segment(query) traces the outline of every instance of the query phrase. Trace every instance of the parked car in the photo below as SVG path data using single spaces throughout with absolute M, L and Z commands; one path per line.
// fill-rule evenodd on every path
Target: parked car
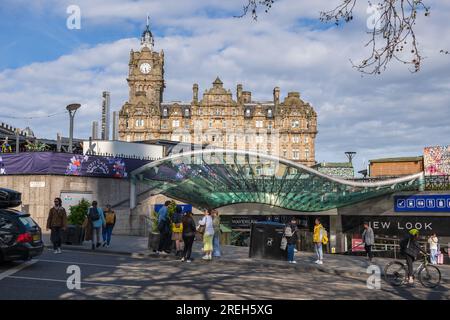
M 28 260 L 43 253 L 44 245 L 42 238 L 42 231 L 38 224 L 27 214 L 10 208 L 15 207 L 21 204 L 21 194 L 12 190 L 0 188 L 0 262 L 4 261 L 21 260 Z

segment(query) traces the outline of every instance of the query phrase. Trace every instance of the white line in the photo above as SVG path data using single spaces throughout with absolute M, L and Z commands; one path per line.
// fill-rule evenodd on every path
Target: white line
M 39 261 L 40 260 L 29 260 L 13 268 L 9 269 L 6 271 L 0 274 L 0 281 L 32 265 Z
M 98 267 L 114 268 L 119 269 L 134 269 L 134 270 L 138 269 L 140 270 L 149 268 L 149 266 L 141 266 L 143 267 L 135 266 L 123 266 L 117 265 L 119 266 L 113 265 L 98 264 L 90 263 L 85 263 L 77 261 L 67 261 L 53 260 L 41 259 L 39 260 L 43 262 L 58 263 L 65 264 L 78 265 L 82 265 Z M 180 261 L 174 260 L 175 261 L 179 262 Z
M 44 278 L 25 277 L 19 276 L 8 276 L 8 278 L 18 279 L 29 280 L 45 281 L 52 282 L 60 282 L 67 283 L 67 280 L 52 279 Z M 141 286 L 124 285 L 112 284 L 105 283 L 91 282 L 86 281 L 84 282 L 80 282 L 80 284 L 92 285 L 99 286 L 113 286 L 117 287 L 136 288 L 141 288 Z

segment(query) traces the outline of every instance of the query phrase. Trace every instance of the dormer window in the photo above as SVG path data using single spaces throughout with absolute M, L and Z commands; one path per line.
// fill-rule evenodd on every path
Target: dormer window
M 273 117 L 272 109 L 268 109 L 267 113 L 268 117 L 271 117 L 269 118 Z
M 168 116 L 168 110 L 169 109 L 165 108 L 163 110 L 163 116 L 166 117 Z
M 250 117 L 251 115 L 251 110 L 250 109 L 246 109 L 245 111 L 245 115 L 246 117 Z
M 184 111 L 184 115 L 185 117 L 189 117 L 190 115 L 189 109 L 186 108 Z

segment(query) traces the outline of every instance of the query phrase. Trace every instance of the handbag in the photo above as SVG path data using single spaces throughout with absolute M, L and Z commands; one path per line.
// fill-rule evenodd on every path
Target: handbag
M 283 235 L 281 242 L 280 249 L 285 250 L 286 250 L 287 246 L 287 238 L 284 236 Z
M 206 225 L 200 225 L 197 227 L 197 231 L 198 233 L 203 235 L 204 234 L 206 229 Z

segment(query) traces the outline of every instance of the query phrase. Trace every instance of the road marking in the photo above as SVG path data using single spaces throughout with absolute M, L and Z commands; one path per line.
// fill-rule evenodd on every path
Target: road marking
M 69 261 L 53 260 L 41 259 L 39 260 L 43 262 L 58 263 L 65 264 L 78 265 L 82 265 L 98 267 L 114 268 L 121 269 L 140 269 L 138 270 L 144 269 L 148 269 L 148 266 L 141 266 L 143 267 L 135 266 L 123 266 L 117 265 L 119 266 L 113 265 L 99 264 L 91 263 L 87 263 L 76 261 Z
M 0 273 L 0 281 L 32 265 L 38 262 L 40 260 L 30 260 L 25 262 L 2 273 Z
M 140 286 L 127 285 L 123 285 L 104 283 L 84 281 L 83 281 L 79 283 L 82 284 L 88 285 L 103 286 L 111 286 L 115 287 L 132 288 L 139 289 L 142 287 Z M 52 282 L 62 282 L 66 284 L 67 280 L 52 279 L 46 278 L 25 277 L 23 276 L 8 276 L 8 278 L 16 279 L 31 280 L 43 281 Z

